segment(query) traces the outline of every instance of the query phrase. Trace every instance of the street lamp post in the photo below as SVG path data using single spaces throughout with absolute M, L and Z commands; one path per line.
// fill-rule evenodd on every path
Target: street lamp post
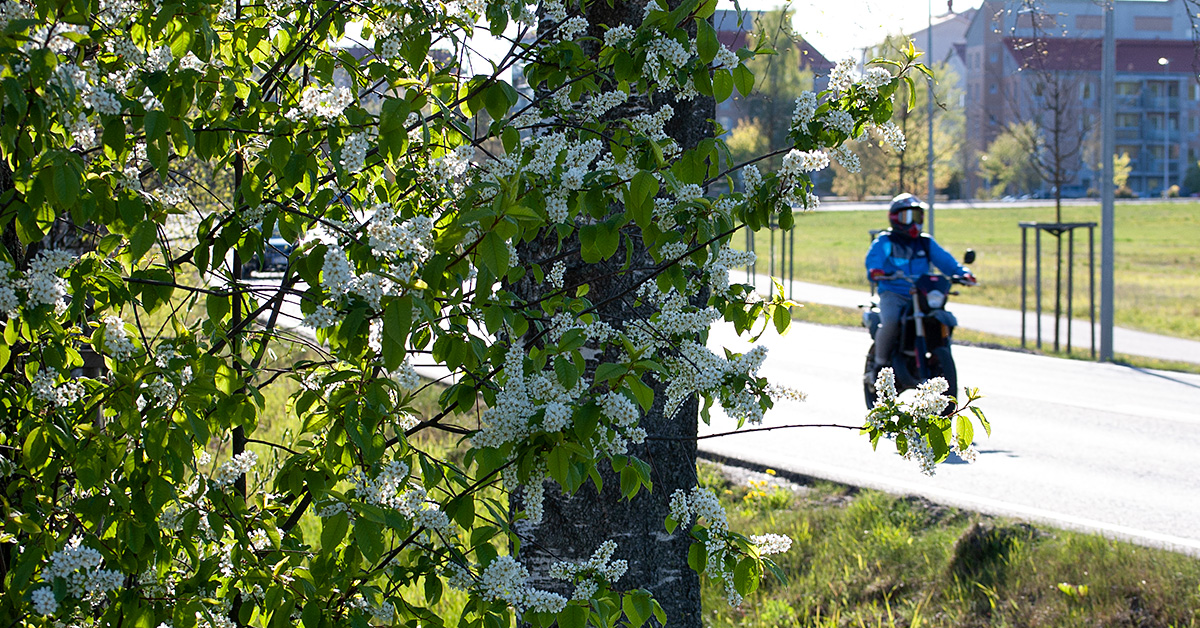
M 1169 184 L 1168 182 L 1169 172 L 1169 90 L 1168 77 L 1170 60 L 1164 57 L 1160 57 L 1157 62 L 1164 68 L 1163 85 L 1164 106 L 1163 137 L 1163 177 L 1162 198 L 1167 198 L 1169 194 Z

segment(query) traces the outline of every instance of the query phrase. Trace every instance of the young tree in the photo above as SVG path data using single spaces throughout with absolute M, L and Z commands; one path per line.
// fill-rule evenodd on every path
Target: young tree
M 813 90 L 813 72 L 804 67 L 801 44 L 803 39 L 793 28 L 794 13 L 789 9 L 781 8 L 759 13 L 754 21 L 749 43 L 755 48 L 770 53 L 756 55 L 745 64 L 756 76 L 755 90 L 741 98 L 745 101 L 745 110 L 752 119 L 757 120 L 766 136 L 772 150 L 790 144 L 788 136 L 792 127 L 792 116 L 796 100 L 803 92 Z
M 728 246 L 732 233 L 778 220 L 786 229 L 831 150 L 891 116 L 891 96 L 913 66 L 910 58 L 855 79 L 846 67 L 798 112 L 780 172 L 763 176 L 747 165 L 748 191 L 706 197 L 726 148 L 705 133 L 702 98 L 751 92 L 749 53 L 725 50 L 706 21 L 716 2 L 576 7 L 554 2 L 347 3 L 343 2 L 10 2 L 3 4 L 0 199 L 0 414 L 1 617 L 7 625 L 233 626 L 428 625 L 597 625 L 666 621 L 643 568 L 611 540 L 534 566 L 563 583 L 562 594 L 532 585 L 521 554 L 541 541 L 527 534 L 549 515 L 545 492 L 579 493 L 585 483 L 632 500 L 656 479 L 641 446 L 658 438 L 688 444 L 699 397 L 746 422 L 759 420 L 777 391 L 756 373 L 766 349 L 722 356 L 704 346 L 706 326 L 722 317 L 744 330 L 765 318 L 786 330 L 787 303 L 761 300 L 727 274 L 745 258 Z M 640 514 L 691 551 L 673 559 L 717 579 L 735 599 L 754 589 L 780 538 L 749 539 L 728 529 L 712 494 L 693 487 Z M 939 414 L 946 401 L 934 386 L 912 406 L 886 395 L 863 425 L 873 440 L 894 433 L 902 450 L 927 466 L 971 444 L 971 423 Z M 240 271 L 276 231 L 294 247 L 281 278 L 246 278 Z M 431 363 L 446 373 L 435 411 L 421 413 L 413 403 L 424 385 L 413 368 Z M 503 38 L 507 47 L 478 72 L 468 64 L 477 28 Z M 267 431 L 260 421 L 288 388 L 288 430 Z M 419 438 L 432 432 L 463 440 L 451 453 L 427 450 Z M 534 95 L 527 101 L 502 78 L 519 61 Z M 466 601 L 451 618 L 442 599 L 447 586 L 461 590 Z M 355 24 L 371 45 L 357 52 L 345 44 Z M 676 433 L 658 433 L 684 407 Z M 825 123 L 848 115 L 849 129 Z
M 1029 159 L 1024 146 L 1011 129 L 1006 129 L 989 145 L 980 162 L 980 173 L 988 184 L 988 190 L 991 197 L 995 198 L 1008 194 L 1029 193 L 1040 180 Z

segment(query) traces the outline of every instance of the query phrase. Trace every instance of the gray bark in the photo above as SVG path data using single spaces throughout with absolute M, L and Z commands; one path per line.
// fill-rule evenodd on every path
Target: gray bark
M 667 535 L 664 524 L 671 495 L 676 489 L 689 489 L 696 484 L 696 444 L 698 405 L 695 398 L 684 404 L 672 418 L 663 415 L 664 383 L 648 377 L 644 381 L 657 393 L 652 410 L 641 417 L 641 425 L 652 439 L 628 452 L 651 465 L 653 490 L 640 492 L 632 501 L 621 498 L 619 477 L 602 464 L 603 487 L 599 492 L 589 481 L 573 496 L 564 496 L 552 482 L 547 482 L 543 522 L 537 526 L 520 526 L 523 540 L 520 559 L 531 571 L 532 586 L 571 595 L 566 583 L 549 579 L 546 571 L 558 560 L 585 561 L 605 540 L 614 539 L 618 545 L 614 558 L 628 561 L 629 571 L 614 585 L 617 590 L 648 589 L 661 604 L 672 627 L 697 628 L 701 626 L 700 577 L 686 565 L 690 539 L 685 529 Z M 630 268 L 647 269 L 655 266 L 642 241 L 640 229 L 632 225 L 624 229 L 622 246 L 613 257 L 598 264 L 586 264 L 578 256 L 578 240 L 568 240 L 557 253 L 553 236 L 521 246 L 521 259 L 537 261 L 556 258 L 566 251 L 565 286 L 589 283 L 592 303 L 606 303 L 596 312 L 601 320 L 619 329 L 634 320 L 647 318 L 652 312 L 646 307 L 633 307 L 635 287 L 650 277 L 652 271 L 627 272 L 623 270 L 627 254 L 631 256 Z M 676 102 L 670 95 L 656 94 L 652 100 L 632 100 L 614 115 L 655 111 L 663 104 L 670 104 L 676 113 L 664 129 L 685 151 L 711 135 L 716 103 L 710 97 Z M 589 34 L 602 40 L 603 32 L 597 25 L 640 24 L 645 2 L 617 2 L 612 8 L 601 1 L 590 6 L 587 16 L 593 26 Z M 527 278 L 513 288 L 521 297 L 533 297 L 543 289 Z M 588 361 L 589 377 L 599 361 L 617 359 L 616 352 Z

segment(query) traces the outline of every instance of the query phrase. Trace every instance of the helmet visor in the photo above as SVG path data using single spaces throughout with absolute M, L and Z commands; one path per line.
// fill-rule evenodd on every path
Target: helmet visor
M 909 208 L 899 210 L 893 213 L 893 219 L 897 224 L 906 225 L 923 222 L 923 210 L 920 208 Z

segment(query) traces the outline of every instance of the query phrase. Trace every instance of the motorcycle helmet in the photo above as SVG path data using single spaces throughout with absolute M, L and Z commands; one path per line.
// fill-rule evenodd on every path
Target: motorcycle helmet
M 893 198 L 889 210 L 889 220 L 893 233 L 904 234 L 911 238 L 917 238 L 921 235 L 924 212 L 927 206 L 914 195 L 907 193 L 903 193 Z

